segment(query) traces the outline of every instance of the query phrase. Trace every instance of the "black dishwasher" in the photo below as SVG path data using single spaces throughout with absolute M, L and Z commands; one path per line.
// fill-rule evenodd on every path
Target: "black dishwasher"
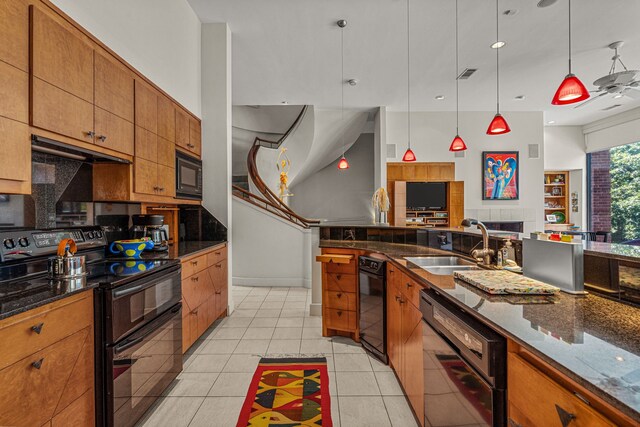
M 386 279 L 385 274 L 386 262 L 379 259 L 363 256 L 359 256 L 359 316 L 360 338 L 363 347 L 376 357 L 387 364 L 386 343 Z

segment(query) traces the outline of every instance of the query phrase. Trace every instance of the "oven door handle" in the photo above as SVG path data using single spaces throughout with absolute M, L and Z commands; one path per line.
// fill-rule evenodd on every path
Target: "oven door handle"
M 147 288 L 152 287 L 157 285 L 156 279 L 160 279 L 163 281 L 169 280 L 173 278 L 178 278 L 179 281 L 180 273 L 180 267 L 173 269 L 160 275 L 156 274 L 146 278 L 142 278 L 137 281 L 132 283 L 127 286 L 123 286 L 124 289 L 118 289 L 113 291 L 112 295 L 113 299 L 116 299 L 133 294 Z M 142 284 L 136 285 L 134 284 L 142 282 Z
M 132 294 L 137 292 L 143 289 L 143 285 L 137 285 L 139 286 L 134 286 L 123 290 L 115 291 L 114 290 L 113 296 L 114 298 L 118 298 Z
M 115 346 L 113 350 L 114 354 L 118 354 L 138 344 L 151 334 L 158 330 L 158 326 L 162 325 L 169 319 L 176 315 L 182 309 L 182 304 L 178 302 L 178 304 L 155 320 L 151 322 L 142 329 L 138 331 L 140 335 L 134 338 L 130 338 Z

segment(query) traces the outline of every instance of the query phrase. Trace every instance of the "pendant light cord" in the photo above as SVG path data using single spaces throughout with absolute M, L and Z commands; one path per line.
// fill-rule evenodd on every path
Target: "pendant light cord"
M 455 39 L 456 53 L 455 57 L 456 69 L 456 125 L 456 135 L 459 135 L 459 99 L 458 76 L 459 69 L 458 60 L 458 0 L 456 0 L 455 3 Z
M 343 156 L 344 158 L 346 149 L 344 139 L 344 88 L 345 84 L 344 77 L 344 27 L 341 27 L 341 125 L 343 128 L 343 132 L 341 132 L 341 136 L 343 149 Z
M 568 31 L 569 35 L 568 39 L 569 43 L 568 49 L 569 48 L 568 56 L 569 60 L 569 74 L 572 74 L 572 64 L 571 51 L 572 41 L 571 20 L 571 0 L 568 0 Z
M 408 149 L 411 149 L 411 108 L 410 85 L 410 0 L 407 0 L 407 101 L 408 109 L 407 113 L 408 129 Z
M 499 65 L 499 54 L 500 48 L 496 46 L 496 94 L 497 110 L 497 114 L 500 114 L 500 88 Z M 496 0 L 496 43 L 499 43 L 500 39 L 499 38 L 499 0 Z

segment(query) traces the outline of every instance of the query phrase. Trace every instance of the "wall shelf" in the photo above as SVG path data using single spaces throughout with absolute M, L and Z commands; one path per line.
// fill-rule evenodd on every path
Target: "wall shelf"
M 570 213 L 567 207 L 570 206 L 569 193 L 569 171 L 545 171 L 544 176 L 544 203 L 545 223 L 549 223 L 547 221 L 546 215 L 551 214 L 556 211 L 565 212 L 566 220 L 562 223 L 554 223 L 557 224 L 565 224 L 570 223 Z M 560 182 L 554 182 L 557 178 Z M 557 205 L 557 207 L 552 207 L 552 205 Z

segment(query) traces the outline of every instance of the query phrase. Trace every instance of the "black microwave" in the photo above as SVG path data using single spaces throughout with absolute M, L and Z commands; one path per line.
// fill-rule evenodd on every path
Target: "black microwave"
M 189 156 L 179 151 L 176 151 L 176 198 L 185 198 L 198 200 L 202 200 L 202 161 L 194 157 Z

